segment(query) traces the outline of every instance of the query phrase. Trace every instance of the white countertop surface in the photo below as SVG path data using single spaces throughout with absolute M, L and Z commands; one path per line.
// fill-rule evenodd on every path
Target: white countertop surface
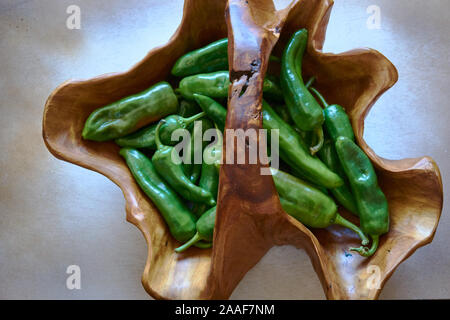
M 126 70 L 145 56 L 150 49 L 167 41 L 180 23 L 183 0 L 160 1 L 156 0 L 0 0 L 0 299 L 36 298 L 43 299 L 149 299 L 140 281 L 147 253 L 145 241 L 138 229 L 125 221 L 124 199 L 118 187 L 101 175 L 56 159 L 47 150 L 41 137 L 42 115 L 45 101 L 54 88 L 67 79 L 87 79 L 101 74 Z M 431 155 L 440 167 L 444 186 L 444 198 L 449 198 L 450 168 L 449 156 L 450 134 L 450 18 L 450 0 L 335 0 L 325 44 L 324 51 L 339 52 L 359 47 L 369 47 L 380 50 L 399 70 L 399 82 L 379 99 L 366 119 L 365 139 L 378 155 L 392 159 Z M 233 293 L 231 299 L 324 299 L 322 288 L 305 252 L 289 246 L 273 248 L 245 277 Z M 380 299 L 450 298 L 450 209 L 445 203 L 442 217 L 433 243 L 419 250 L 398 268 L 381 293 Z M 66 285 L 66 267 L 77 264 L 81 269 L 81 290 L 67 290 Z M 81 30 L 69 30 L 66 26 L 68 5 L 78 5 L 81 10 Z M 379 5 L 381 16 L 380 29 L 367 29 L 368 6 Z

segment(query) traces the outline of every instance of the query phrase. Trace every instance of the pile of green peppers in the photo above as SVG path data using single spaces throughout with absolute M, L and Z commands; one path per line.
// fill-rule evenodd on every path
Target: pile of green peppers
M 120 151 L 138 185 L 160 211 L 173 237 L 183 244 L 174 251 L 181 252 L 192 246 L 209 249 L 212 245 L 215 221 L 222 143 L 220 131 L 214 143 L 197 145 L 195 137 L 204 133 L 208 129 L 224 130 L 227 110 L 222 104 L 226 101 L 230 84 L 227 53 L 228 39 L 221 39 L 204 47 L 185 54 L 176 61 L 171 71 L 174 81 L 156 83 L 145 91 L 130 96 L 96 110 L 87 118 L 82 134 L 84 139 L 98 141 L 112 140 L 121 147 Z M 361 247 L 348 249 L 367 257 L 376 253 L 380 236 L 388 232 L 389 228 L 388 202 L 377 182 L 376 173 L 369 158 L 356 143 L 351 123 L 343 107 L 336 104 L 329 105 L 319 91 L 312 87 L 314 77 L 305 83 L 302 76 L 302 60 L 307 48 L 308 34 L 307 29 L 301 29 L 292 35 L 283 53 L 281 60 L 273 56 L 271 60 L 280 63 L 280 74 L 266 76 L 263 87 L 263 126 L 269 133 L 273 129 L 279 130 L 279 155 L 286 168 L 284 171 L 270 168 L 283 210 L 310 228 L 325 228 L 335 223 L 351 230 L 361 239 Z M 178 140 L 172 138 L 177 129 L 187 129 L 191 134 L 181 156 L 177 150 Z M 354 224 L 339 214 L 336 202 L 348 211 L 359 217 L 360 227 Z M 194 152 L 200 146 L 203 161 L 196 165 Z M 201 122 L 201 130 L 196 129 L 197 122 Z

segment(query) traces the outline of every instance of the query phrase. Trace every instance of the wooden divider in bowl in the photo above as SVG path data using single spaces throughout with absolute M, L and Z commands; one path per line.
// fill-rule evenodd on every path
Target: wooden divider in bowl
M 271 0 L 211 0 L 186 0 L 181 25 L 166 45 L 153 50 L 128 72 L 103 76 L 85 81 L 69 81 L 60 86 L 48 97 L 43 118 L 43 138 L 49 150 L 58 158 L 98 172 L 108 177 L 122 189 L 126 200 L 127 219 L 141 230 L 148 244 L 148 255 L 142 282 L 148 293 L 155 298 L 178 299 L 227 299 L 243 276 L 274 245 L 292 244 L 307 251 L 324 289 L 327 299 L 374 299 L 397 266 L 419 247 L 431 242 L 439 220 L 442 207 L 442 184 L 438 167 L 430 157 L 393 161 L 380 158 L 367 145 L 363 139 L 364 117 L 379 96 L 397 81 L 396 68 L 382 54 L 370 49 L 356 50 L 340 54 L 326 54 L 321 52 L 333 0 L 310 0 L 294 1 L 285 9 L 276 11 Z M 383 236 L 377 253 L 372 258 L 363 258 L 346 250 L 358 244 L 356 237 L 342 227 L 332 227 L 322 230 L 310 230 L 282 211 L 271 177 L 259 175 L 260 165 L 223 165 L 221 170 L 217 220 L 213 248 L 208 250 L 192 248 L 182 254 L 173 253 L 178 244 L 171 236 L 157 209 L 138 187 L 118 152 L 120 148 L 111 142 L 103 143 L 82 140 L 81 133 L 85 120 L 93 110 L 126 96 L 142 91 L 157 82 L 169 78 L 171 66 L 182 54 L 228 35 L 230 40 L 229 53 L 231 80 L 227 128 L 261 128 L 261 85 L 271 50 L 279 55 L 289 36 L 295 31 L 307 27 L 310 35 L 303 72 L 317 77 L 316 85 L 330 102 L 342 104 L 349 113 L 358 143 L 370 157 L 376 168 L 380 184 L 389 201 L 391 224 L 390 232 Z M 368 283 L 372 270 L 369 266 L 375 266 L 379 272 L 379 286 Z

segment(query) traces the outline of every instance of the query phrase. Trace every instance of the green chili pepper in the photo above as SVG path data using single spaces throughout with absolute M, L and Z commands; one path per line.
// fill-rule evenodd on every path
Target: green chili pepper
M 379 236 L 389 231 L 389 216 L 387 199 L 378 185 L 376 174 L 371 162 L 365 153 L 350 139 L 346 137 L 339 137 L 335 144 L 336 150 L 341 164 L 349 180 L 356 202 L 361 224 L 361 229 L 372 238 L 372 245 L 370 249 L 363 247 L 350 249 L 364 256 L 370 256 L 374 254 L 378 246 Z
M 202 73 L 207 73 L 222 70 L 228 70 L 228 39 L 224 38 L 211 43 L 203 47 L 185 54 L 177 60 L 172 69 L 172 75 L 182 77 Z M 269 56 L 270 61 L 280 62 L 280 58 L 273 56 Z
M 203 111 L 206 112 L 207 116 L 216 124 L 220 131 L 224 130 L 226 118 L 227 110 L 220 104 L 210 97 L 194 93 L 193 96 L 195 100 Z
M 185 118 L 178 115 L 171 115 L 165 118 L 165 121 L 160 130 L 160 138 L 163 144 L 168 145 L 175 145 L 179 141 L 172 141 L 172 134 L 175 130 L 180 129 L 186 129 L 190 124 L 204 116 L 205 115 L 204 111 L 197 114 L 188 118 Z M 156 149 L 155 134 L 157 123 L 148 127 L 140 130 L 130 135 L 114 140 L 118 145 L 124 147 L 141 148 L 145 148 Z
M 152 158 L 152 161 L 156 169 L 172 188 L 187 200 L 204 203 L 211 205 L 215 205 L 215 201 L 211 193 L 197 186 L 193 183 L 190 180 L 185 174 L 183 169 L 182 162 L 175 148 L 171 146 L 163 145 L 159 137 L 159 131 L 164 120 L 161 120 L 156 129 L 155 138 L 157 149 Z
M 295 168 L 293 168 L 288 165 L 287 165 L 291 172 L 290 173 L 296 177 L 303 180 L 307 181 L 314 187 L 319 190 L 323 193 L 327 195 L 329 194 L 328 189 L 322 186 L 316 184 L 310 181 L 308 181 L 308 178 L 299 170 L 294 167 Z
M 274 110 L 283 121 L 291 125 L 293 124 L 292 119 L 290 116 L 289 112 L 285 104 L 275 105 L 275 106 L 272 104 Z
M 207 164 L 203 161 L 201 168 L 201 174 L 199 183 L 199 187 L 203 188 L 205 190 L 210 191 L 213 196 L 215 200 L 217 200 L 217 196 L 219 179 L 219 175 L 217 170 L 214 164 Z M 197 216 L 202 215 L 208 207 L 207 205 L 203 204 L 198 204 L 194 206 L 193 213 Z
M 191 246 L 197 243 L 202 240 L 209 241 L 213 241 L 213 236 L 216 214 L 216 205 L 204 213 L 198 220 L 196 224 L 196 229 L 197 231 L 193 237 L 188 241 L 181 246 L 174 250 L 178 253 L 183 252 Z
M 272 175 L 275 183 L 276 188 L 280 196 L 280 201 L 284 210 L 290 215 L 309 227 L 316 228 L 325 228 L 333 224 L 341 225 L 354 231 L 361 238 L 363 246 L 368 243 L 368 239 L 358 227 L 338 214 L 336 205 L 333 200 L 315 188 L 310 184 L 281 171 L 271 168 Z M 216 214 L 216 207 L 213 207 L 203 214 L 197 222 L 197 233 L 193 238 L 175 250 L 177 252 L 182 252 L 200 240 L 212 241 Z
M 284 97 L 294 123 L 303 131 L 314 131 L 318 136 L 318 142 L 316 146 L 311 147 L 310 151 L 314 155 L 320 149 L 323 142 L 322 124 L 324 120 L 323 112 L 320 106 L 308 90 L 303 81 L 302 76 L 302 60 L 307 45 L 308 33 L 307 29 L 301 29 L 293 35 L 285 48 L 282 59 L 280 81 Z
M 279 117 L 273 109 L 263 100 L 263 127 L 269 131 L 279 129 L 279 153 L 281 158 L 290 166 L 301 172 L 309 180 L 314 183 L 327 188 L 335 188 L 344 184 L 341 178 L 326 167 L 326 165 L 317 158 L 310 155 L 305 144 L 302 139 L 296 131 Z M 196 94 L 195 97 L 202 110 L 220 127 L 225 124 L 226 116 L 226 109 L 211 98 Z
M 188 53 L 178 59 L 172 69 L 172 75 L 182 77 L 202 73 L 207 73 L 222 70 L 228 70 L 228 57 L 227 53 L 228 47 L 228 39 L 226 38 L 211 43 L 206 46 Z
M 192 168 L 192 170 L 189 176 L 189 180 L 193 183 L 196 184 L 201 175 L 201 165 L 199 164 L 194 164 Z
M 201 112 L 201 110 L 197 103 L 193 102 L 195 101 L 181 100 L 179 107 L 178 114 L 183 117 L 190 117 Z M 175 92 L 177 90 L 176 88 Z
M 172 141 L 172 134 L 175 130 L 180 129 L 185 129 L 191 124 L 198 120 L 204 116 L 205 116 L 205 112 L 201 112 L 197 114 L 188 118 L 185 118 L 178 115 L 171 115 L 165 118 L 160 130 L 159 136 L 162 143 L 166 145 L 175 145 L 179 141 Z
M 263 100 L 263 126 L 270 134 L 271 130 L 279 129 L 279 154 L 282 160 L 295 170 L 301 172 L 303 176 L 314 184 L 331 189 L 342 185 L 343 183 L 342 179 L 328 168 L 325 164 L 316 157 L 310 155 L 306 145 L 298 133 L 278 116 L 272 108 Z M 205 112 L 209 115 L 207 111 Z
M 271 168 L 272 174 L 277 191 L 280 196 L 280 200 L 283 208 L 286 212 L 307 226 L 314 228 L 325 228 L 333 224 L 337 224 L 353 230 L 361 239 L 364 245 L 368 243 L 368 239 L 360 229 L 355 225 L 338 214 L 336 205 L 332 199 L 312 186 L 312 185 L 282 171 Z
M 197 163 L 195 163 L 195 151 L 199 152 L 199 156 L 201 156 L 202 148 L 206 146 L 207 142 L 203 140 L 203 136 L 206 130 L 213 128 L 213 124 L 207 119 L 203 118 L 199 121 L 196 122 L 200 124 L 196 128 L 195 124 L 191 130 L 191 138 L 185 150 L 186 154 L 187 155 L 183 155 L 183 161 L 184 159 L 183 167 L 185 174 L 190 177 L 191 182 L 196 183 L 201 174 L 201 159 L 198 159 Z M 195 141 L 202 141 L 202 145 L 197 146 L 198 150 L 196 150 Z M 199 128 L 200 125 L 201 131 Z
M 327 129 L 327 133 L 331 136 L 331 139 L 327 139 L 318 154 L 320 159 L 334 172 L 344 179 L 344 185 L 333 189 L 331 191 L 336 200 L 348 210 L 358 216 L 358 213 L 354 197 L 351 192 L 349 184 L 341 165 L 334 146 L 336 139 L 340 136 L 345 136 L 354 141 L 354 133 L 348 117 L 343 108 L 338 105 L 329 105 L 324 98 L 315 88 L 312 87 L 308 89 L 314 93 L 324 106 L 325 128 Z
M 223 137 L 222 130 L 221 132 L 217 125 L 215 125 L 216 129 L 217 139 L 213 144 L 208 145 L 205 149 L 203 153 L 203 161 L 204 163 L 213 165 L 216 169 L 217 175 L 219 172 L 222 159 Z
M 129 148 L 122 148 L 119 153 L 125 159 L 128 166 L 137 183 L 159 210 L 167 224 L 171 233 L 176 240 L 184 242 L 191 238 L 195 235 L 196 225 L 196 218 L 185 206 L 182 201 L 178 196 L 160 177 L 156 171 L 150 159 L 137 150 Z
M 329 105 L 324 98 L 315 88 L 311 87 L 310 89 L 318 98 L 322 103 L 324 107 L 324 124 L 327 131 L 331 137 L 333 141 L 336 141 L 339 136 L 343 136 L 348 138 L 353 141 L 355 140 L 353 129 L 348 116 L 345 111 L 343 107 L 337 104 Z
M 338 202 L 351 212 L 358 215 L 357 206 L 346 177 L 341 165 L 335 149 L 334 142 L 330 139 L 326 139 L 326 140 L 322 148 L 318 153 L 319 158 L 327 165 L 329 169 L 333 171 L 343 179 L 344 183 L 342 186 L 332 189 L 331 188 L 331 192 Z
M 155 133 L 157 125 L 157 123 L 141 129 L 131 134 L 121 138 L 115 139 L 115 143 L 122 147 L 127 147 L 141 149 L 141 148 L 156 149 L 155 137 Z
M 180 82 L 179 87 L 179 91 L 186 100 L 194 100 L 194 93 L 196 93 L 213 98 L 226 98 L 228 95 L 228 89 L 230 84 L 228 71 L 217 71 L 219 72 L 199 74 L 183 78 Z M 267 79 L 264 79 L 263 88 L 264 93 L 274 99 L 282 101 L 283 97 L 281 90 L 276 84 Z
M 216 201 L 217 201 L 217 197 L 219 180 L 219 170 L 217 170 L 217 165 L 221 166 L 220 165 L 222 145 L 222 133 L 218 130 L 216 125 L 216 132 L 217 136 L 216 140 L 205 148 L 203 152 L 203 161 L 201 167 L 201 175 L 199 183 L 199 187 L 204 189 L 210 191 Z M 206 211 L 207 207 L 205 204 L 198 204 L 194 207 L 193 212 L 198 216 L 200 216 Z
M 119 138 L 135 131 L 148 124 L 156 121 L 168 115 L 176 112 L 178 108 L 178 101 L 172 87 L 166 82 L 159 82 L 143 92 L 130 96 L 94 111 L 87 119 L 82 134 L 84 139 L 99 141 L 104 141 Z

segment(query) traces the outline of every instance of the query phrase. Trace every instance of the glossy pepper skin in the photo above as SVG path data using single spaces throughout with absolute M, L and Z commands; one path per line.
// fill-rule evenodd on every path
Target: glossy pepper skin
M 201 112 L 201 110 L 199 106 L 194 101 L 190 101 L 182 99 L 179 105 L 178 115 L 179 115 L 186 118 L 186 117 L 190 117 Z
M 225 38 L 211 43 L 206 46 L 193 51 L 189 52 L 178 59 L 174 65 L 171 72 L 173 76 L 182 77 L 202 73 L 208 73 L 221 70 L 228 70 L 228 39 Z
M 209 191 L 217 202 L 217 197 L 219 178 L 219 174 L 214 164 L 206 164 L 204 161 L 201 166 L 201 173 L 199 183 L 198 185 L 205 190 Z M 199 204 L 193 208 L 193 212 L 197 217 L 201 216 L 205 211 L 209 207 L 205 204 Z
M 278 115 L 279 115 L 282 120 L 290 125 L 293 125 L 292 118 L 291 118 L 288 110 L 285 104 L 277 105 L 274 106 L 272 103 L 273 108 Z
M 333 200 L 310 184 L 299 179 L 287 173 L 271 168 L 272 175 L 274 180 L 275 186 L 280 197 L 280 201 L 283 208 L 287 213 L 306 225 L 313 228 L 325 228 L 333 224 L 341 225 L 354 231 L 361 238 L 363 246 L 368 243 L 368 239 L 361 230 L 355 225 L 341 216 L 337 211 L 337 207 Z
M 228 71 L 218 71 L 218 72 L 199 74 L 183 78 L 180 82 L 179 87 L 179 91 L 184 98 L 188 100 L 194 100 L 193 94 L 196 93 L 213 98 L 226 98 L 228 95 L 228 89 L 230 84 Z M 267 79 L 264 79 L 263 88 L 264 94 L 276 100 L 283 100 L 283 96 L 281 90 L 278 85 Z
M 353 129 L 350 120 L 343 107 L 337 104 L 329 105 L 324 98 L 315 88 L 311 87 L 310 89 L 318 98 L 322 103 L 324 107 L 324 124 L 327 131 L 333 141 L 336 141 L 338 137 L 343 136 L 348 138 L 353 141 L 355 140 Z
M 281 158 L 290 166 L 301 172 L 307 179 L 316 184 L 328 188 L 334 188 L 344 184 L 341 178 L 326 167 L 326 165 L 317 158 L 310 155 L 308 148 L 299 135 L 290 125 L 283 121 L 273 109 L 263 100 L 263 108 L 262 112 L 263 118 L 263 128 L 269 131 L 279 129 L 279 153 Z M 196 95 L 196 100 L 204 112 L 220 127 L 225 124 L 226 116 L 226 109 L 218 103 L 213 103 L 210 98 Z
M 121 138 L 116 139 L 115 142 L 118 145 L 122 147 L 127 147 L 139 149 L 156 149 L 155 137 L 155 133 L 157 125 L 157 123 L 141 129 L 131 134 Z
M 204 213 L 198 220 L 196 224 L 196 228 L 197 232 L 195 234 L 191 239 L 181 246 L 175 249 L 176 253 L 181 253 L 190 247 L 190 246 L 198 244 L 201 240 L 210 242 L 213 241 L 213 236 L 215 223 L 216 213 L 216 205 Z
M 345 174 L 341 165 L 335 149 L 334 142 L 330 139 L 326 139 L 324 144 L 322 148 L 318 153 L 319 158 L 328 166 L 328 168 L 334 172 L 342 178 L 345 183 L 341 186 L 330 190 L 333 195 L 338 202 L 348 210 L 358 216 L 358 212 L 355 199 L 351 191 L 351 189 Z
M 219 183 L 219 172 L 217 169 L 217 161 L 220 161 L 221 156 L 222 142 L 221 133 L 216 129 L 217 136 L 217 140 L 212 143 L 205 148 L 203 152 L 203 160 L 201 166 L 201 174 L 198 186 L 209 191 L 217 202 L 218 187 Z M 204 204 L 198 204 L 194 207 L 193 211 L 196 216 L 201 216 L 205 212 L 208 207 Z
M 157 171 L 172 188 L 185 199 L 190 201 L 204 203 L 210 205 L 215 205 L 215 201 L 210 192 L 199 187 L 192 183 L 188 176 L 186 176 L 180 159 L 174 147 L 165 145 L 162 144 L 159 138 L 159 130 L 164 121 L 160 121 L 156 129 L 155 137 L 156 141 L 157 149 L 152 158 L 152 162 Z
M 330 189 L 338 187 L 342 185 L 343 181 L 338 175 L 333 172 L 319 159 L 310 155 L 308 148 L 298 133 L 278 116 L 274 110 L 263 100 L 263 127 L 269 131 L 277 129 L 279 130 L 279 154 L 282 160 L 297 171 L 300 171 L 306 179 L 317 185 Z
M 189 52 L 178 59 L 174 65 L 171 72 L 175 76 L 182 77 L 202 73 L 208 73 L 223 70 L 228 70 L 228 39 L 224 38 L 213 42 L 201 48 Z M 270 55 L 270 61 L 275 61 L 279 62 L 279 58 Z
M 163 123 L 160 129 L 159 136 L 162 143 L 166 145 L 174 145 L 178 143 L 178 141 L 172 141 L 172 134 L 175 130 L 182 129 L 187 129 L 189 125 L 202 118 L 206 114 L 203 112 L 201 112 L 188 118 L 185 118 L 178 115 L 170 115 L 165 118 Z
M 364 247 L 351 249 L 357 252 L 364 256 L 370 256 L 374 254 L 378 246 L 379 236 L 389 231 L 389 218 L 388 203 L 384 194 L 378 185 L 376 173 L 369 158 L 351 139 L 344 137 L 339 137 L 335 144 L 336 150 L 341 164 L 346 174 L 352 189 L 356 202 L 361 224 L 361 229 L 373 239 L 371 249 Z
M 148 127 L 144 128 L 136 132 L 124 137 L 115 140 L 116 144 L 123 147 L 142 148 L 156 149 L 155 134 L 157 123 Z M 205 113 L 199 113 L 195 115 L 188 118 L 185 118 L 178 115 L 171 115 L 165 118 L 165 121 L 160 130 L 160 138 L 162 143 L 168 145 L 174 145 L 178 143 L 178 141 L 173 141 L 171 137 L 173 132 L 178 129 L 186 129 L 190 124 L 199 119 L 205 115 Z
M 202 164 L 200 163 L 195 163 L 195 152 L 196 150 L 195 141 L 203 141 L 202 143 L 201 145 L 197 146 L 198 150 L 197 151 L 201 153 L 207 142 L 202 140 L 206 130 L 213 128 L 213 124 L 207 118 L 202 118 L 192 124 L 190 130 L 191 138 L 185 150 L 186 154 L 185 156 L 183 155 L 184 162 L 183 165 L 183 169 L 185 173 L 193 183 L 196 183 L 200 177 Z M 189 159 L 191 161 L 186 161 Z
M 219 130 L 223 132 L 224 130 L 226 118 L 227 110 L 220 104 L 210 97 L 194 93 L 193 96 L 195 100 L 203 111 L 206 112 L 207 116 L 216 124 Z
M 131 133 L 150 123 L 154 122 L 170 114 L 176 113 L 178 108 L 178 100 L 170 84 L 166 82 L 159 82 L 143 92 L 130 96 L 94 111 L 87 119 L 82 133 L 83 139 L 98 141 L 105 141 L 119 138 Z
M 280 196 L 280 201 L 284 210 L 290 215 L 306 225 L 315 228 L 325 228 L 333 224 L 337 224 L 350 229 L 357 233 L 361 238 L 363 244 L 368 244 L 368 239 L 358 227 L 346 220 L 337 213 L 337 208 L 333 200 L 309 184 L 279 170 L 271 168 L 272 174 L 276 188 Z M 176 250 L 178 252 L 182 252 L 200 240 L 212 241 L 216 214 L 216 207 L 213 207 L 202 215 L 197 222 L 197 232 L 195 236 Z
M 156 171 L 150 159 L 137 150 L 129 148 L 122 148 L 119 153 L 125 160 L 131 172 L 139 186 L 155 205 L 161 213 L 169 228 L 170 232 L 177 241 L 184 242 L 195 236 L 196 230 L 196 218 L 185 206 L 182 201 L 174 191 L 164 182 Z
M 281 66 L 280 81 L 286 103 L 292 118 L 297 127 L 305 131 L 311 131 L 321 126 L 324 121 L 322 109 L 306 87 L 303 81 L 301 72 L 302 70 L 302 60 L 307 45 L 308 33 L 306 29 L 301 29 L 293 35 L 285 48 L 282 59 Z

